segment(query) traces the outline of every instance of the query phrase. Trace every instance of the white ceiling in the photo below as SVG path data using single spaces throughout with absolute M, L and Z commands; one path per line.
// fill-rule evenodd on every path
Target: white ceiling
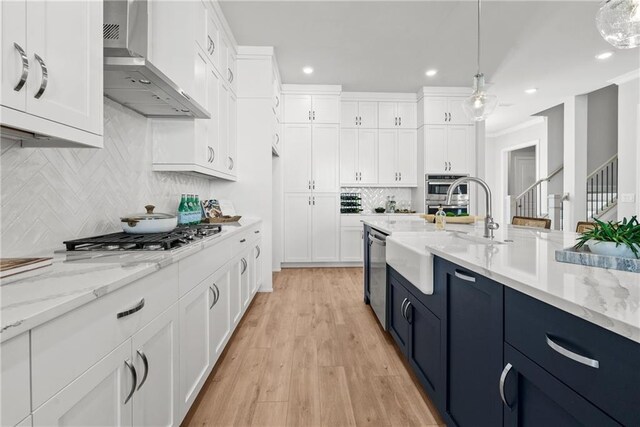
M 283 83 L 342 84 L 344 91 L 415 92 L 422 86 L 469 86 L 476 69 L 476 1 L 267 1 L 222 0 L 221 6 L 239 45 L 275 46 Z M 494 132 L 522 122 L 530 115 L 560 103 L 566 97 L 591 91 L 607 85 L 610 79 L 640 68 L 640 49 L 618 51 L 607 61 L 596 61 L 594 55 L 612 49 L 600 36 L 595 27 L 594 17 L 600 1 L 483 1 L 483 47 L 482 70 L 502 105 L 487 121 L 487 131 Z M 429 78 L 423 73 L 431 67 L 439 70 L 435 78 Z M 302 69 L 307 64 L 316 70 L 310 75 L 303 74 Z M 535 95 L 526 95 L 523 90 L 532 87 L 540 89 Z

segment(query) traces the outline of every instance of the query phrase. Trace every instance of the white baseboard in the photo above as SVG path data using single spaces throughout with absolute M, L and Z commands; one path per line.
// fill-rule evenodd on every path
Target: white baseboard
M 261 286 L 258 290 L 258 292 L 262 292 L 267 293 L 273 292 L 273 288 L 266 288 L 263 286 Z
M 310 263 L 283 263 L 282 266 L 283 269 L 290 268 L 326 268 L 349 267 L 363 267 L 363 263 L 359 262 L 326 262 L 328 263 L 320 262 Z

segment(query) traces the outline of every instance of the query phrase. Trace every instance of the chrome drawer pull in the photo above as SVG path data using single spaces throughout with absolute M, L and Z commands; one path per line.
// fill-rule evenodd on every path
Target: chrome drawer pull
M 261 250 L 259 246 L 256 246 L 256 250 L 257 252 L 255 257 L 256 259 L 260 257 L 261 253 Z
M 124 402 L 126 405 L 133 395 L 136 389 L 137 379 L 137 374 L 135 369 L 131 362 L 128 360 L 126 360 L 125 363 L 131 374 L 132 380 L 132 386 L 129 393 Z
M 211 292 L 213 299 L 211 305 L 209 306 L 209 310 L 211 310 L 215 304 L 216 297 L 214 289 L 211 287 L 209 287 L 209 291 Z
M 44 93 L 46 89 L 48 81 L 48 71 L 46 65 L 44 61 L 38 54 L 34 54 L 35 59 L 37 60 L 41 67 L 42 73 L 42 78 L 40 87 L 38 91 L 34 96 L 34 98 L 39 99 Z
M 586 357 L 571 351 L 563 347 L 554 341 L 546 334 L 546 341 L 548 346 L 559 354 L 577 362 L 593 368 L 598 369 L 599 367 L 599 361 L 597 360 Z
M 146 381 L 148 375 L 149 367 L 148 359 L 147 359 L 146 355 L 143 350 L 139 349 L 137 352 L 138 356 L 142 359 L 145 370 L 144 371 L 143 377 L 140 383 L 137 387 L 136 390 L 140 390 L 140 389 Z
M 142 298 L 139 303 L 130 309 L 117 313 L 117 318 L 120 319 L 120 318 L 128 316 L 135 313 L 139 311 L 144 307 L 145 303 L 145 299 L 143 298 Z
M 456 270 L 454 274 L 458 278 L 466 281 L 475 283 L 476 282 L 476 278 L 462 273 L 457 270 Z
M 22 72 L 19 83 L 14 87 L 14 91 L 20 91 L 24 85 L 26 83 L 29 71 L 29 64 L 28 59 L 26 53 L 21 46 L 14 42 L 14 47 L 19 53 L 21 57 L 22 67 Z
M 504 386 L 506 381 L 506 379 L 509 373 L 513 366 L 509 363 L 507 363 L 504 369 L 501 374 L 499 382 L 499 388 L 500 396 L 504 405 L 511 410 L 513 408 L 507 403 L 504 390 Z
M 405 304 L 408 303 L 408 299 L 406 298 L 405 297 L 401 305 L 401 314 L 405 319 L 406 321 L 405 310 Z

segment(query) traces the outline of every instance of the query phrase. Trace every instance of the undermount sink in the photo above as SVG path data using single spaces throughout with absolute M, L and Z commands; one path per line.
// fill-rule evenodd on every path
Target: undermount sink
M 502 245 L 506 242 L 473 235 L 458 231 L 432 231 L 419 233 L 394 233 L 386 239 L 386 262 L 407 279 L 422 292 L 428 295 L 433 294 L 433 254 L 429 251 L 429 247 L 442 246 L 463 246 L 476 244 L 485 245 Z

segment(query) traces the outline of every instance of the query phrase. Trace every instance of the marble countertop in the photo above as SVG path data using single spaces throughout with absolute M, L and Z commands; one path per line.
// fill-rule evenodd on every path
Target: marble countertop
M 496 231 L 495 238 L 505 244 L 484 244 L 462 239 L 458 242 L 445 245 L 428 245 L 412 249 L 429 252 L 558 308 L 640 343 L 640 274 L 557 262 L 555 258 L 555 250 L 573 246 L 577 237 L 576 233 L 508 226 L 504 226 Z M 418 233 L 435 231 L 435 225 L 423 222 L 411 221 L 376 220 L 364 222 L 400 241 L 404 233 Z M 483 237 L 483 222 L 473 225 L 447 225 L 447 230 L 460 231 L 475 237 Z
M 261 222 L 260 218 L 241 218 L 240 225 L 222 226 L 222 232 L 182 248 L 169 251 L 117 252 L 54 252 L 52 265 L 29 273 L 19 274 L 3 279 L 0 288 L 0 341 L 5 341 L 50 320 L 178 261 L 211 246 Z

